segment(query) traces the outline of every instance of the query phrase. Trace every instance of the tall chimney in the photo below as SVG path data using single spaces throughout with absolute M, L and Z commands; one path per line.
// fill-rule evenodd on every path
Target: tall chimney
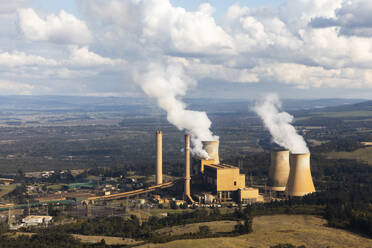
M 186 134 L 185 137 L 185 181 L 184 190 L 185 198 L 191 198 L 190 195 L 190 179 L 191 181 L 190 172 L 190 134 Z
M 288 179 L 290 171 L 289 155 L 289 151 L 287 150 L 275 150 L 271 151 L 271 162 L 269 172 L 269 176 L 268 185 L 272 191 L 285 191 L 286 186 Z
M 214 164 L 220 164 L 218 149 L 219 151 L 219 141 L 202 141 L 203 146 L 203 150 L 205 150 L 208 154 L 209 157 L 207 158 L 210 160 L 214 160 Z
M 159 130 L 157 130 L 156 133 L 156 158 L 156 184 L 158 185 L 163 183 L 162 166 L 162 132 Z
M 310 153 L 306 153 L 304 154 L 290 154 L 290 172 L 286 188 L 286 191 L 289 196 L 303 196 L 315 192 L 315 188 L 313 182 L 311 174 L 310 165 Z

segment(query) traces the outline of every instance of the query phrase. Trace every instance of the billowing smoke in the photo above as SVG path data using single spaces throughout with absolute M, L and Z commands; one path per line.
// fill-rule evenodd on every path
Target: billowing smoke
M 285 112 L 281 111 L 281 103 L 278 96 L 275 94 L 270 94 L 265 98 L 263 102 L 257 103 L 254 109 L 256 113 L 260 116 L 263 121 L 265 126 L 269 131 L 271 135 L 274 142 L 279 145 L 287 149 L 291 152 L 296 154 L 303 153 L 308 153 L 309 150 L 303 137 L 297 134 L 296 130 L 291 124 L 293 120 L 293 116 Z
M 187 110 L 185 104 L 180 97 L 184 96 L 189 87 L 196 84 L 196 81 L 189 77 L 184 72 L 183 65 L 175 62 L 158 62 L 156 63 L 149 63 L 146 67 L 144 71 L 136 73 L 135 78 L 147 95 L 156 99 L 158 106 L 167 112 L 167 120 L 174 125 L 180 130 L 186 130 L 191 136 L 192 147 L 191 152 L 195 155 L 205 158 L 209 158 L 207 152 L 202 149 L 202 141 L 207 140 L 218 140 L 218 136 L 214 136 L 210 129 L 211 123 L 205 112 Z

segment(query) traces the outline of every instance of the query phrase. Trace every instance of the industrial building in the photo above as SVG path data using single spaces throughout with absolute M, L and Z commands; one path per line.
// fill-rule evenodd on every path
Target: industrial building
M 46 225 L 50 223 L 52 221 L 53 217 L 51 216 L 39 216 L 31 215 L 22 219 L 22 226 L 26 227 L 31 226 Z
M 240 173 L 240 169 L 236 166 L 220 163 L 218 149 L 219 151 L 219 141 L 203 141 L 203 148 L 208 154 L 208 159 L 200 159 L 200 164 L 199 175 L 205 188 L 210 190 L 213 196 L 214 195 L 217 202 L 226 202 L 233 201 L 242 203 L 253 202 L 257 201 L 259 197 L 258 189 L 246 188 L 245 179 L 245 175 Z
M 259 188 L 247 187 L 245 175 L 240 173 L 239 167 L 220 162 L 219 153 L 219 141 L 203 141 L 203 149 L 207 154 L 207 158 L 195 158 L 193 166 L 193 174 L 191 177 L 190 140 L 190 134 L 185 134 L 185 166 L 183 192 L 183 199 L 189 203 L 199 203 L 203 204 L 224 203 L 234 202 L 247 204 L 255 202 L 262 202 L 264 198 L 259 192 Z M 271 160 L 269 172 L 268 186 L 271 197 L 271 192 L 276 192 L 276 197 L 293 197 L 302 196 L 316 191 L 312 179 L 310 169 L 310 154 L 292 154 L 287 150 L 273 150 L 271 153 Z M 155 184 L 162 185 L 162 135 L 161 131 L 156 131 L 156 152 L 157 156 L 156 163 L 156 180 Z

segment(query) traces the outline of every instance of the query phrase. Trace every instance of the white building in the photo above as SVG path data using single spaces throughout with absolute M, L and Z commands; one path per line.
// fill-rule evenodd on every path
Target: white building
M 22 219 L 23 226 L 35 226 L 44 224 L 48 224 L 52 221 L 53 217 L 51 216 L 39 216 L 31 215 Z

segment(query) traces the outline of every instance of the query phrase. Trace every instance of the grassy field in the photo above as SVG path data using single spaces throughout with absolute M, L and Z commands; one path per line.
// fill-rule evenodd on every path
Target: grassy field
M 195 233 L 199 231 L 199 226 L 208 226 L 210 229 L 212 233 L 221 232 L 230 232 L 234 230 L 234 226 L 238 223 L 235 221 L 215 221 L 211 222 L 182 225 L 164 228 L 158 230 L 157 233 L 164 234 L 177 235 L 181 235 L 187 233 Z
M 334 159 L 354 159 L 366 162 L 367 163 L 370 165 L 372 165 L 372 147 L 367 147 L 365 148 L 361 148 L 356 150 L 352 152 L 331 152 L 327 154 L 326 153 L 327 158 Z
M 312 216 L 290 215 L 277 215 L 275 216 L 263 216 L 254 218 L 253 227 L 253 233 L 236 237 L 226 238 L 219 238 L 187 240 L 180 240 L 171 242 L 164 244 L 152 244 L 141 247 L 157 247 L 172 248 L 170 247 L 216 248 L 261 247 L 269 247 L 273 245 L 284 243 L 290 243 L 297 246 L 304 245 L 307 247 L 349 247 L 372 247 L 372 240 L 357 235 L 343 230 L 330 228 L 326 226 L 326 221 L 320 218 Z

